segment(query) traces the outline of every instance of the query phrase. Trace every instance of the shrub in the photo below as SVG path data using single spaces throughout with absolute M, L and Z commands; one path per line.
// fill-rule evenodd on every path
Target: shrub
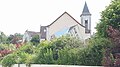
M 14 58 L 15 56 L 11 54 L 8 54 L 10 55 L 5 56 L 2 61 L 1 61 L 3 66 L 6 67 L 8 67 L 6 66 L 10 67 L 14 64 L 16 63 L 16 59 Z
M 32 43 L 28 43 L 24 45 L 19 48 L 18 51 L 23 52 L 30 54 L 33 54 L 34 52 L 34 47 L 30 44 Z
M 75 51 L 79 49 L 77 48 L 73 49 L 69 49 L 65 48 L 65 49 L 58 51 L 58 57 L 57 64 L 68 65 L 75 65 L 78 64 L 76 63 L 80 61 L 77 61 L 78 55 L 77 56 L 77 51 Z
M 73 56 L 75 56 L 74 52 L 71 51 L 75 51 L 72 49 L 82 48 L 83 47 L 83 43 L 81 43 L 81 41 L 72 37 L 64 36 L 62 36 L 62 37 L 55 39 L 50 42 L 47 41 L 41 42 L 42 43 L 38 45 L 36 51 L 36 57 L 34 58 L 35 62 L 34 63 L 50 64 L 54 63 L 58 64 L 59 63 L 60 64 L 75 64 L 75 60 L 73 59 L 77 58 Z M 65 57 L 69 58 L 68 61 L 70 62 L 66 63 L 67 61 L 65 58 Z M 66 52 L 69 51 L 71 52 Z M 55 62 L 59 62 L 57 63 Z M 64 61 L 66 62 L 63 62 Z
M 31 41 L 34 46 L 37 46 L 40 42 L 39 35 L 34 35 L 30 41 Z
M 95 66 L 102 65 L 102 60 L 104 55 L 103 54 L 104 51 L 102 50 L 104 49 L 112 47 L 111 45 L 112 45 L 110 41 L 108 39 L 104 38 L 96 38 L 94 39 L 95 38 L 91 39 L 89 44 L 86 48 L 82 49 L 80 49 L 78 55 L 79 55 L 78 58 L 78 62 L 79 60 L 78 64 L 81 65 L 89 65 L 87 66 L 91 65 L 89 66 Z
M 42 48 L 39 53 L 38 53 L 36 57 L 35 55 L 34 62 L 36 64 L 50 64 L 54 63 L 53 57 L 53 53 L 51 49 L 47 49 L 46 53 Z

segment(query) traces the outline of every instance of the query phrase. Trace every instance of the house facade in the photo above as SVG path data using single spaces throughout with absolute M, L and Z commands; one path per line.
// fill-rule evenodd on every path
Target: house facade
M 66 34 L 71 34 L 69 35 L 80 39 L 80 40 L 84 40 L 83 41 L 89 38 L 90 38 L 91 34 L 91 15 L 88 8 L 86 1 L 85 3 L 81 16 L 80 14 L 81 21 L 79 22 L 72 17 L 71 15 L 66 12 L 65 12 L 54 21 L 49 25 L 48 26 L 41 26 L 40 29 L 41 27 L 40 31 L 41 33 L 45 33 L 40 35 L 41 37 L 41 39 L 46 40 L 50 40 L 56 37 L 59 37 Z M 42 36 L 44 35 L 45 35 L 43 39 Z M 44 29 L 42 28 L 44 27 Z
M 40 32 L 38 32 L 30 31 L 26 30 L 23 36 L 23 44 L 24 42 L 28 42 L 36 35 L 40 35 Z

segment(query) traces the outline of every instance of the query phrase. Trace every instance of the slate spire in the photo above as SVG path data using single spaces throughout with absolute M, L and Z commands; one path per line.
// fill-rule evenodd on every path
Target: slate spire
M 86 1 L 81 15 L 91 15 L 88 8 Z

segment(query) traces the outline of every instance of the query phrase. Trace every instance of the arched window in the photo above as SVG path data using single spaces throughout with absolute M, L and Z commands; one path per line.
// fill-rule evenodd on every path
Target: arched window
M 85 20 L 85 27 L 88 31 L 88 20 Z
M 85 20 L 85 33 L 89 32 L 88 31 L 88 20 Z

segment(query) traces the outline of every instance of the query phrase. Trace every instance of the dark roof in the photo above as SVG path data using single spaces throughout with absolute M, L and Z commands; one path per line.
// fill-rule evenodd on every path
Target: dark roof
M 85 27 L 83 25 L 78 22 L 78 21 L 74 19 L 71 15 L 66 12 L 65 12 L 54 21 L 49 25 L 47 27 L 51 26 L 53 23 L 54 23 L 65 14 L 66 14 L 71 17 L 74 21 L 76 21 L 76 23 L 77 23 L 83 27 Z
M 74 25 L 70 27 L 69 30 L 69 31 L 75 27 L 77 25 Z
M 91 15 L 88 8 L 86 1 L 81 15 Z
M 30 31 L 26 30 L 27 34 L 31 37 L 35 36 L 36 35 L 40 35 L 40 32 L 38 32 Z
M 40 31 L 41 37 L 40 35 L 41 39 L 46 39 L 46 30 L 47 32 L 46 27 L 48 26 L 42 26 L 40 27 Z

